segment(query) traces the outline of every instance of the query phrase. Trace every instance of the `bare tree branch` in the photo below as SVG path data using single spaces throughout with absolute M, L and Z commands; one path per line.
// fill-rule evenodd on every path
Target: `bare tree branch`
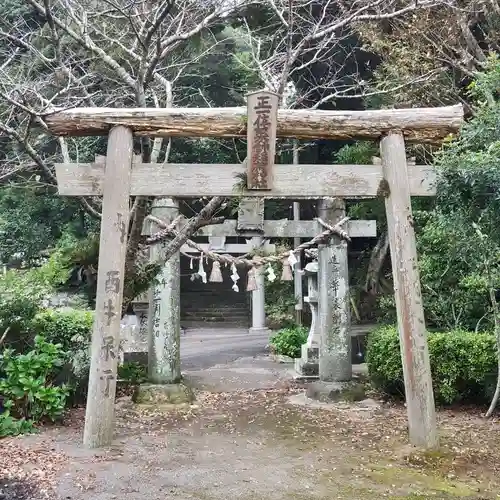
M 213 37 L 214 43 L 199 51 L 191 49 L 187 43 L 194 37 L 205 37 L 216 24 L 249 4 L 239 0 L 227 2 L 223 5 L 189 0 L 151 2 L 120 0 L 105 0 L 101 3 L 84 0 L 27 0 L 44 21 L 41 25 L 28 25 L 21 19 L 1 28 L 0 35 L 5 42 L 0 49 L 0 132 L 10 138 L 12 146 L 5 158 L 0 158 L 0 180 L 12 179 L 12 175 L 41 172 L 44 178 L 37 185 L 56 184 L 53 168 L 54 162 L 93 161 L 94 142 L 86 139 L 56 140 L 45 133 L 44 113 L 56 107 L 68 108 L 76 105 L 107 106 L 173 106 L 176 98 L 182 98 L 180 85 L 178 97 L 172 90 L 172 84 L 189 76 L 189 68 L 211 53 L 222 41 Z M 139 271 L 136 265 L 142 242 L 142 227 L 150 205 L 149 198 L 137 197 L 134 201 L 129 231 L 127 254 L 127 271 L 131 277 Z M 167 161 L 171 148 L 171 141 L 145 138 L 141 145 L 143 162 L 157 161 L 162 153 Z M 100 217 L 99 200 L 81 198 L 83 208 L 94 217 Z M 207 224 L 206 213 L 220 199 L 208 204 L 201 219 L 195 214 L 193 223 L 186 228 L 186 234 L 197 224 Z M 195 96 L 199 89 L 191 88 L 190 92 Z

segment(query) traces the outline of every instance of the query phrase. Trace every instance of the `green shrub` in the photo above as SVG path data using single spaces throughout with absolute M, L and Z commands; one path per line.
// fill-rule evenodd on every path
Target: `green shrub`
M 449 404 L 462 402 L 489 403 L 495 388 L 497 369 L 496 344 L 494 335 L 487 333 L 476 333 L 458 330 L 446 332 L 428 332 L 428 341 L 435 399 L 438 404 Z M 371 380 L 375 387 L 389 394 L 404 395 L 404 384 L 398 332 L 395 327 L 385 326 L 371 333 L 369 338 L 366 357 Z
M 27 420 L 24 418 L 16 418 L 11 415 L 11 411 L 13 404 L 10 400 L 0 404 L 0 410 L 3 410 L 0 414 L 0 438 L 10 436 L 15 436 L 28 433 L 33 432 L 34 428 L 34 424 L 32 420 Z
M 2 433 L 0 436 L 11 435 L 31 430 L 35 424 L 47 420 L 54 421 L 62 416 L 70 390 L 66 384 L 59 386 L 54 385 L 54 380 L 59 369 L 64 365 L 66 358 L 62 345 L 49 343 L 42 336 L 35 336 L 34 349 L 25 354 L 20 354 L 9 348 L 4 350 L 0 356 L 0 372 L 3 376 L 0 380 L 0 393 L 2 397 L 2 405 L 5 409 L 0 416 L 0 429 Z
M 118 367 L 118 378 L 135 385 L 147 381 L 147 370 L 145 366 L 137 362 L 126 362 Z
M 293 358 L 298 358 L 301 354 L 301 346 L 306 343 L 308 335 L 308 330 L 304 327 L 295 326 L 295 327 L 284 328 L 271 337 L 270 344 L 272 346 L 275 353 Z
M 295 303 L 293 281 L 283 281 L 279 280 L 273 281 L 266 280 L 265 285 L 266 303 L 265 308 L 268 327 L 272 329 L 277 329 L 293 327 L 295 324 Z M 276 275 L 280 276 L 282 272 L 282 267 L 274 263 L 272 266 Z
M 40 310 L 43 299 L 50 289 L 36 279 L 37 275 L 33 272 L 15 271 L 12 270 L 0 277 L 0 336 L 9 327 L 9 334 L 4 342 L 3 346 L 11 346 L 20 349 L 31 348 L 33 339 L 29 334 L 30 324 L 34 317 Z
M 288 307 L 278 304 L 275 306 L 266 306 L 266 319 L 268 328 L 275 330 L 285 328 L 293 328 L 296 323 L 295 311 L 293 307 Z
M 60 344 L 67 355 L 68 364 L 61 369 L 58 380 L 70 383 L 74 386 L 77 400 L 82 399 L 86 391 L 88 375 L 90 364 L 90 345 L 93 322 L 93 313 L 89 311 L 77 310 L 47 310 L 36 315 L 31 324 L 31 330 L 37 335 L 42 335 L 49 343 Z
M 74 350 L 76 344 L 80 344 L 88 345 L 90 340 L 93 323 L 93 313 L 89 311 L 73 309 L 67 309 L 63 310 L 46 310 L 36 315 L 30 325 L 33 332 L 38 335 L 43 335 L 49 342 L 61 344 L 64 350 L 69 351 Z

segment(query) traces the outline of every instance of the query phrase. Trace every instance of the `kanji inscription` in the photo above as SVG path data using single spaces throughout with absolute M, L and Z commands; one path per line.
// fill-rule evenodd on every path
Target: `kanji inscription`
M 247 170 L 247 188 L 251 189 L 268 190 L 272 188 L 272 168 L 274 164 L 275 157 L 278 97 L 275 93 L 264 91 L 260 91 L 248 95 L 247 106 L 248 111 L 247 152 L 248 169 Z
M 117 219 L 116 223 L 120 234 L 120 243 L 125 243 L 126 231 L 127 230 L 126 225 L 123 214 L 118 212 L 117 215 Z
M 116 357 L 115 350 L 115 344 L 114 337 L 110 335 L 111 336 L 107 336 L 103 337 L 102 341 L 101 350 L 103 351 L 104 355 L 105 361 L 109 361 L 110 358 L 113 359 L 117 358 Z
M 100 379 L 105 381 L 105 384 L 103 394 L 106 397 L 110 397 L 111 392 L 110 389 L 110 385 L 111 381 L 115 380 L 116 377 L 113 374 L 112 370 L 108 369 L 102 372 L 103 374 L 99 377 Z
M 111 298 L 109 299 L 108 299 L 104 306 L 104 315 L 106 318 L 106 326 L 110 326 L 111 324 L 112 319 L 116 316 L 116 308 L 114 304 L 114 302 Z
M 108 271 L 106 274 L 105 290 L 108 294 L 110 292 L 115 293 L 119 293 L 120 287 L 120 279 L 119 275 L 120 275 L 119 271 L 114 270 L 112 271 Z

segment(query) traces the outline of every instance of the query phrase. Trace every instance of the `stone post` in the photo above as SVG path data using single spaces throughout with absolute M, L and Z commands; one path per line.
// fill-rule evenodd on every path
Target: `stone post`
M 318 246 L 318 253 L 319 275 L 318 279 L 319 295 L 319 321 L 320 333 L 319 376 L 321 381 L 334 382 L 351 381 L 352 375 L 350 326 L 350 314 L 347 243 L 334 235 L 329 241 Z M 324 199 L 319 202 L 319 217 L 329 224 L 334 225 L 345 216 L 345 202 L 340 199 Z
M 310 304 L 312 320 L 306 346 L 310 348 L 314 346 L 318 348 L 320 339 L 318 315 L 318 263 L 315 261 L 306 265 L 304 270 L 307 276 L 308 291 L 308 295 L 304 300 Z
M 301 348 L 301 358 L 295 360 L 295 369 L 300 375 L 310 377 L 317 377 L 319 372 L 319 348 L 320 334 L 318 316 L 318 262 L 311 262 L 305 266 L 304 271 L 307 277 L 308 294 L 303 301 L 310 304 L 312 318 L 311 325 L 307 341 Z
M 257 267 L 255 270 L 255 278 L 257 289 L 252 292 L 252 325 L 248 333 L 265 333 L 269 331 L 266 325 L 265 304 L 265 271 L 263 267 Z M 262 244 L 263 238 L 261 237 L 252 237 L 252 243 L 254 248 L 258 247 Z
M 151 296 L 151 292 L 147 292 L 145 297 L 137 297 L 132 303 L 134 312 L 136 316 L 135 324 L 131 329 L 129 325 L 123 325 L 121 332 L 121 341 L 120 345 L 121 357 L 121 362 L 137 362 L 146 367 L 148 364 L 148 345 L 149 341 L 148 326 L 149 300 L 146 300 Z
M 295 268 L 294 275 L 294 288 L 296 320 L 297 325 L 302 326 L 303 322 L 303 305 L 304 301 L 303 294 L 303 288 L 301 267 L 302 263 L 302 259 L 300 253 L 296 254 L 298 261 L 299 261 Z M 294 220 L 300 220 L 300 206 L 299 202 L 293 202 L 293 210 Z M 294 237 L 294 248 L 296 248 L 300 245 L 301 241 L 301 237 Z
M 150 382 L 158 384 L 169 384 L 179 382 L 181 377 L 180 360 L 180 253 L 176 252 L 166 262 L 152 289 L 148 319 L 148 373 Z M 171 222 L 178 214 L 178 203 L 170 198 L 157 198 L 153 203 L 152 214 L 167 223 Z M 165 245 L 158 244 L 151 247 L 151 260 L 153 261 L 160 257 Z M 152 234 L 156 228 L 152 228 Z

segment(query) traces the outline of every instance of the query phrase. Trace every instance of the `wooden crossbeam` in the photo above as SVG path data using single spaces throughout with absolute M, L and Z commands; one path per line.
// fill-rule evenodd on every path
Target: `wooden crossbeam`
M 236 196 L 298 199 L 317 199 L 323 197 L 361 198 L 374 197 L 381 194 L 383 174 L 381 165 L 273 165 L 273 188 L 268 191 L 242 191 L 238 188 L 239 176 L 246 173 L 245 165 L 238 164 L 134 164 L 132 171 L 130 195 L 190 198 L 219 196 L 230 197 Z M 104 168 L 98 164 L 55 164 L 59 194 L 66 196 L 101 196 L 103 187 Z M 435 183 L 436 175 L 432 166 L 408 166 L 408 177 L 411 196 L 435 196 Z
M 205 243 L 198 244 L 205 252 L 209 250 L 215 253 L 241 254 L 245 254 L 251 251 L 254 247 L 246 243 L 242 244 L 231 244 L 226 244 L 224 248 L 216 249 L 210 248 L 210 244 Z M 267 243 L 261 248 L 265 251 L 269 253 L 274 253 L 276 250 L 276 245 Z M 187 253 L 199 253 L 197 250 L 186 244 L 181 247 L 182 252 Z
M 286 219 L 278 220 L 264 220 L 263 232 L 259 234 L 254 231 L 241 231 L 237 229 L 238 221 L 230 218 L 222 223 L 204 227 L 200 229 L 193 236 L 198 237 L 202 236 L 207 237 L 217 236 L 236 237 L 236 236 L 249 237 L 261 235 L 267 238 L 312 238 L 323 230 L 316 221 L 300 220 L 299 221 Z M 362 237 L 376 237 L 376 221 L 368 220 L 349 220 L 346 226 L 347 232 L 351 238 Z M 143 234 L 149 235 L 149 224 L 145 224 Z M 179 229 L 186 223 L 186 219 L 179 222 Z
M 76 108 L 52 112 L 44 116 L 44 120 L 50 132 L 58 136 L 82 136 L 107 135 L 113 125 L 124 125 L 132 129 L 136 136 L 167 137 L 247 137 L 247 109 L 243 107 L 232 108 Z M 448 107 L 351 111 L 310 110 L 306 109 L 294 110 L 282 109 L 278 111 L 277 137 L 295 137 L 301 139 L 348 139 L 353 138 L 377 140 L 386 133 L 392 130 L 400 130 L 408 141 L 416 142 L 439 143 L 449 134 L 457 132 L 464 121 L 464 112 L 462 104 Z
M 302 238 L 312 238 L 322 231 L 317 222 L 304 220 L 297 221 L 293 220 L 284 219 L 274 221 L 268 220 L 264 221 L 264 228 L 263 235 L 267 238 L 291 238 L 295 237 Z M 250 233 L 240 232 L 236 230 L 237 220 L 226 220 L 223 224 L 204 227 L 197 232 L 195 236 L 255 236 L 256 233 Z M 376 221 L 366 220 L 352 220 L 347 223 L 347 230 L 350 237 L 376 237 Z

